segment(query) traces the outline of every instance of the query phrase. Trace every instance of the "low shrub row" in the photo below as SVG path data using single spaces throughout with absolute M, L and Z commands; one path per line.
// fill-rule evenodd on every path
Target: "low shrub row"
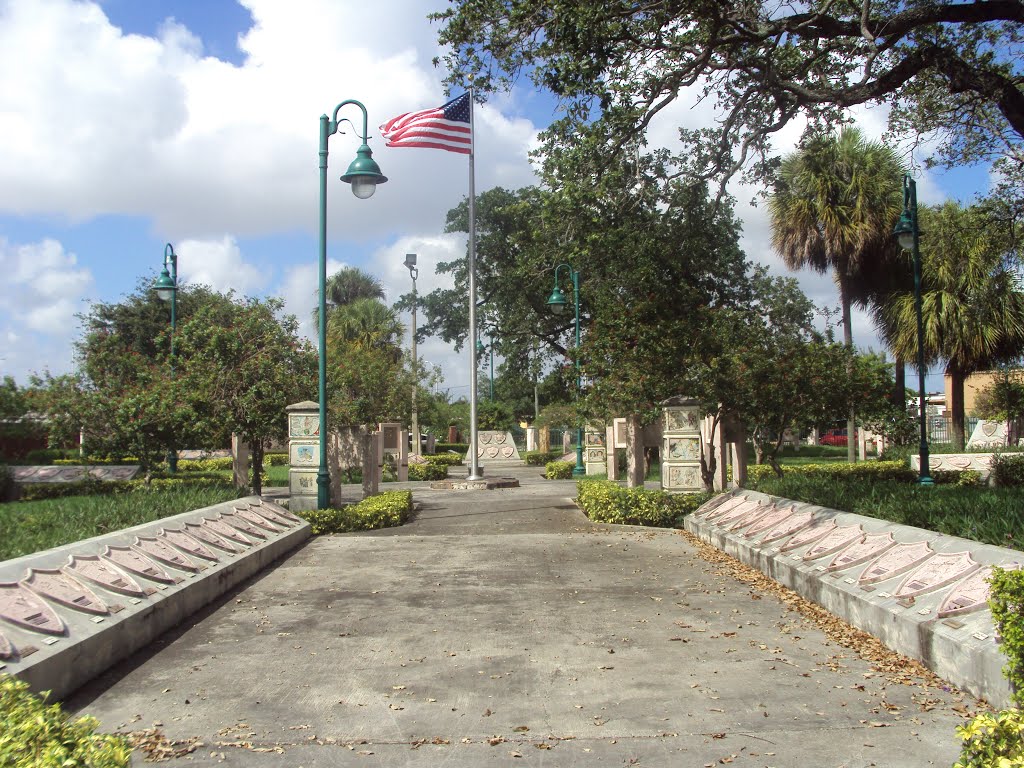
M 410 481 L 425 481 L 442 480 L 447 477 L 448 464 L 429 462 L 424 464 L 418 464 L 410 463 L 408 468 Z
M 429 463 L 442 466 L 451 466 L 462 465 L 464 462 L 464 454 L 450 453 L 437 453 L 439 454 L 425 455 L 422 457 Z
M 312 532 L 318 535 L 380 529 L 402 525 L 407 521 L 412 510 L 412 493 L 408 491 L 388 491 L 345 507 L 295 512 L 310 523 Z
M 825 477 L 841 480 L 850 479 L 894 480 L 910 483 L 916 481 L 917 475 L 905 462 L 895 461 L 868 461 L 854 464 L 842 463 L 829 463 L 782 466 L 784 476 L 795 474 L 802 476 Z M 777 477 L 771 465 L 763 464 L 748 467 L 747 475 L 749 483 L 754 484 Z
M 670 494 L 663 491 L 640 488 L 626 488 L 613 481 L 601 480 L 579 480 L 577 484 L 577 501 L 587 517 L 595 522 L 656 527 L 681 527 L 684 517 L 698 508 L 710 498 L 712 494 Z
M 558 451 L 528 451 L 521 454 L 525 464 L 531 466 L 544 466 L 550 462 L 558 460 L 563 456 L 562 452 Z
M 101 496 L 181 487 L 186 486 L 200 488 L 222 488 L 235 490 L 233 485 L 222 476 L 215 474 L 207 474 L 201 475 L 191 474 L 187 476 L 151 478 L 148 482 L 144 479 L 136 479 L 128 481 L 106 481 L 89 478 L 74 482 L 60 483 L 39 483 L 22 485 L 18 497 L 19 502 L 34 501 L 82 496 Z
M 571 479 L 575 463 L 563 461 L 549 461 L 545 466 L 545 477 L 552 480 L 561 479 Z
M 73 719 L 63 713 L 59 704 L 48 705 L 29 690 L 28 684 L 8 675 L 0 674 L 0 766 L 51 768 L 87 766 L 91 768 L 127 768 L 130 760 L 131 748 L 123 737 L 96 733 L 98 722 L 95 718 L 85 716 Z

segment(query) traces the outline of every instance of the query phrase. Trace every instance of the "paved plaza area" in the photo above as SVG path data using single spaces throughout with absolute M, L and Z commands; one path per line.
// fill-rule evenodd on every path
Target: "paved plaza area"
M 575 483 L 544 481 L 538 468 L 512 469 L 522 487 L 485 492 L 432 491 L 426 484 L 411 484 L 419 513 L 410 525 L 382 532 L 317 538 L 74 696 L 68 708 L 98 716 L 105 731 L 142 732 L 151 755 L 196 766 L 523 766 L 950 766 L 960 752 L 954 730 L 979 703 L 929 677 L 910 675 L 898 659 L 874 664 L 836 641 L 774 591 L 737 576 L 737 566 L 705 552 L 680 531 L 591 524 L 573 504 Z M 135 763 L 142 766 L 146 750 L 136 749 Z

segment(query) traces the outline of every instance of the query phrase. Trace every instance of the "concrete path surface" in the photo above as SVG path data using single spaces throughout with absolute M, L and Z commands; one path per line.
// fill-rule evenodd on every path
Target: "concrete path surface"
M 407 527 L 369 534 L 320 537 L 75 696 L 68 708 L 98 716 L 105 731 L 148 731 L 154 755 L 182 753 L 171 762 L 199 766 L 538 766 L 950 766 L 960 750 L 953 729 L 978 702 L 918 678 L 915 684 L 895 683 L 778 599 L 731 577 L 729 569 L 701 558 L 698 550 L 678 531 L 591 524 L 573 505 L 574 483 L 543 481 L 535 468 L 522 468 L 518 489 L 467 492 L 431 491 L 425 484 L 413 487 L 419 515 Z

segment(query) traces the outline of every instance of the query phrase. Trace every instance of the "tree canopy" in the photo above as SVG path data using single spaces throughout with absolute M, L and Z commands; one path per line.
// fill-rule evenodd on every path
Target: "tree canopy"
M 936 163 L 963 164 L 997 159 L 1009 173 L 1024 165 L 1024 54 L 1024 5 L 1018 0 L 864 0 L 761 3 L 750 0 L 655 0 L 643 3 L 582 0 L 457 0 L 431 17 L 440 23 L 439 42 L 451 49 L 446 58 L 450 85 L 474 85 L 480 90 L 507 88 L 523 74 L 562 100 L 567 116 L 546 133 L 548 150 L 569 132 L 596 119 L 619 148 L 643 132 L 657 114 L 681 98 L 714 106 L 718 115 L 712 127 L 680 129 L 686 148 L 676 159 L 705 178 L 727 178 L 745 167 L 754 177 L 772 172 L 771 137 L 801 114 L 813 123 L 835 124 L 849 107 L 865 104 L 889 104 L 891 131 L 910 137 L 937 137 Z

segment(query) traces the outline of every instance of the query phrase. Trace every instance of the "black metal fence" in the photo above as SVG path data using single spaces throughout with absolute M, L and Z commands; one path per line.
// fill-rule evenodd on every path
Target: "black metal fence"
M 952 420 L 950 416 L 946 415 L 929 415 L 927 419 L 927 430 L 929 442 L 936 443 L 945 443 L 952 442 Z M 972 417 L 968 416 L 965 420 L 965 440 L 969 440 L 975 428 L 979 421 L 978 417 Z

